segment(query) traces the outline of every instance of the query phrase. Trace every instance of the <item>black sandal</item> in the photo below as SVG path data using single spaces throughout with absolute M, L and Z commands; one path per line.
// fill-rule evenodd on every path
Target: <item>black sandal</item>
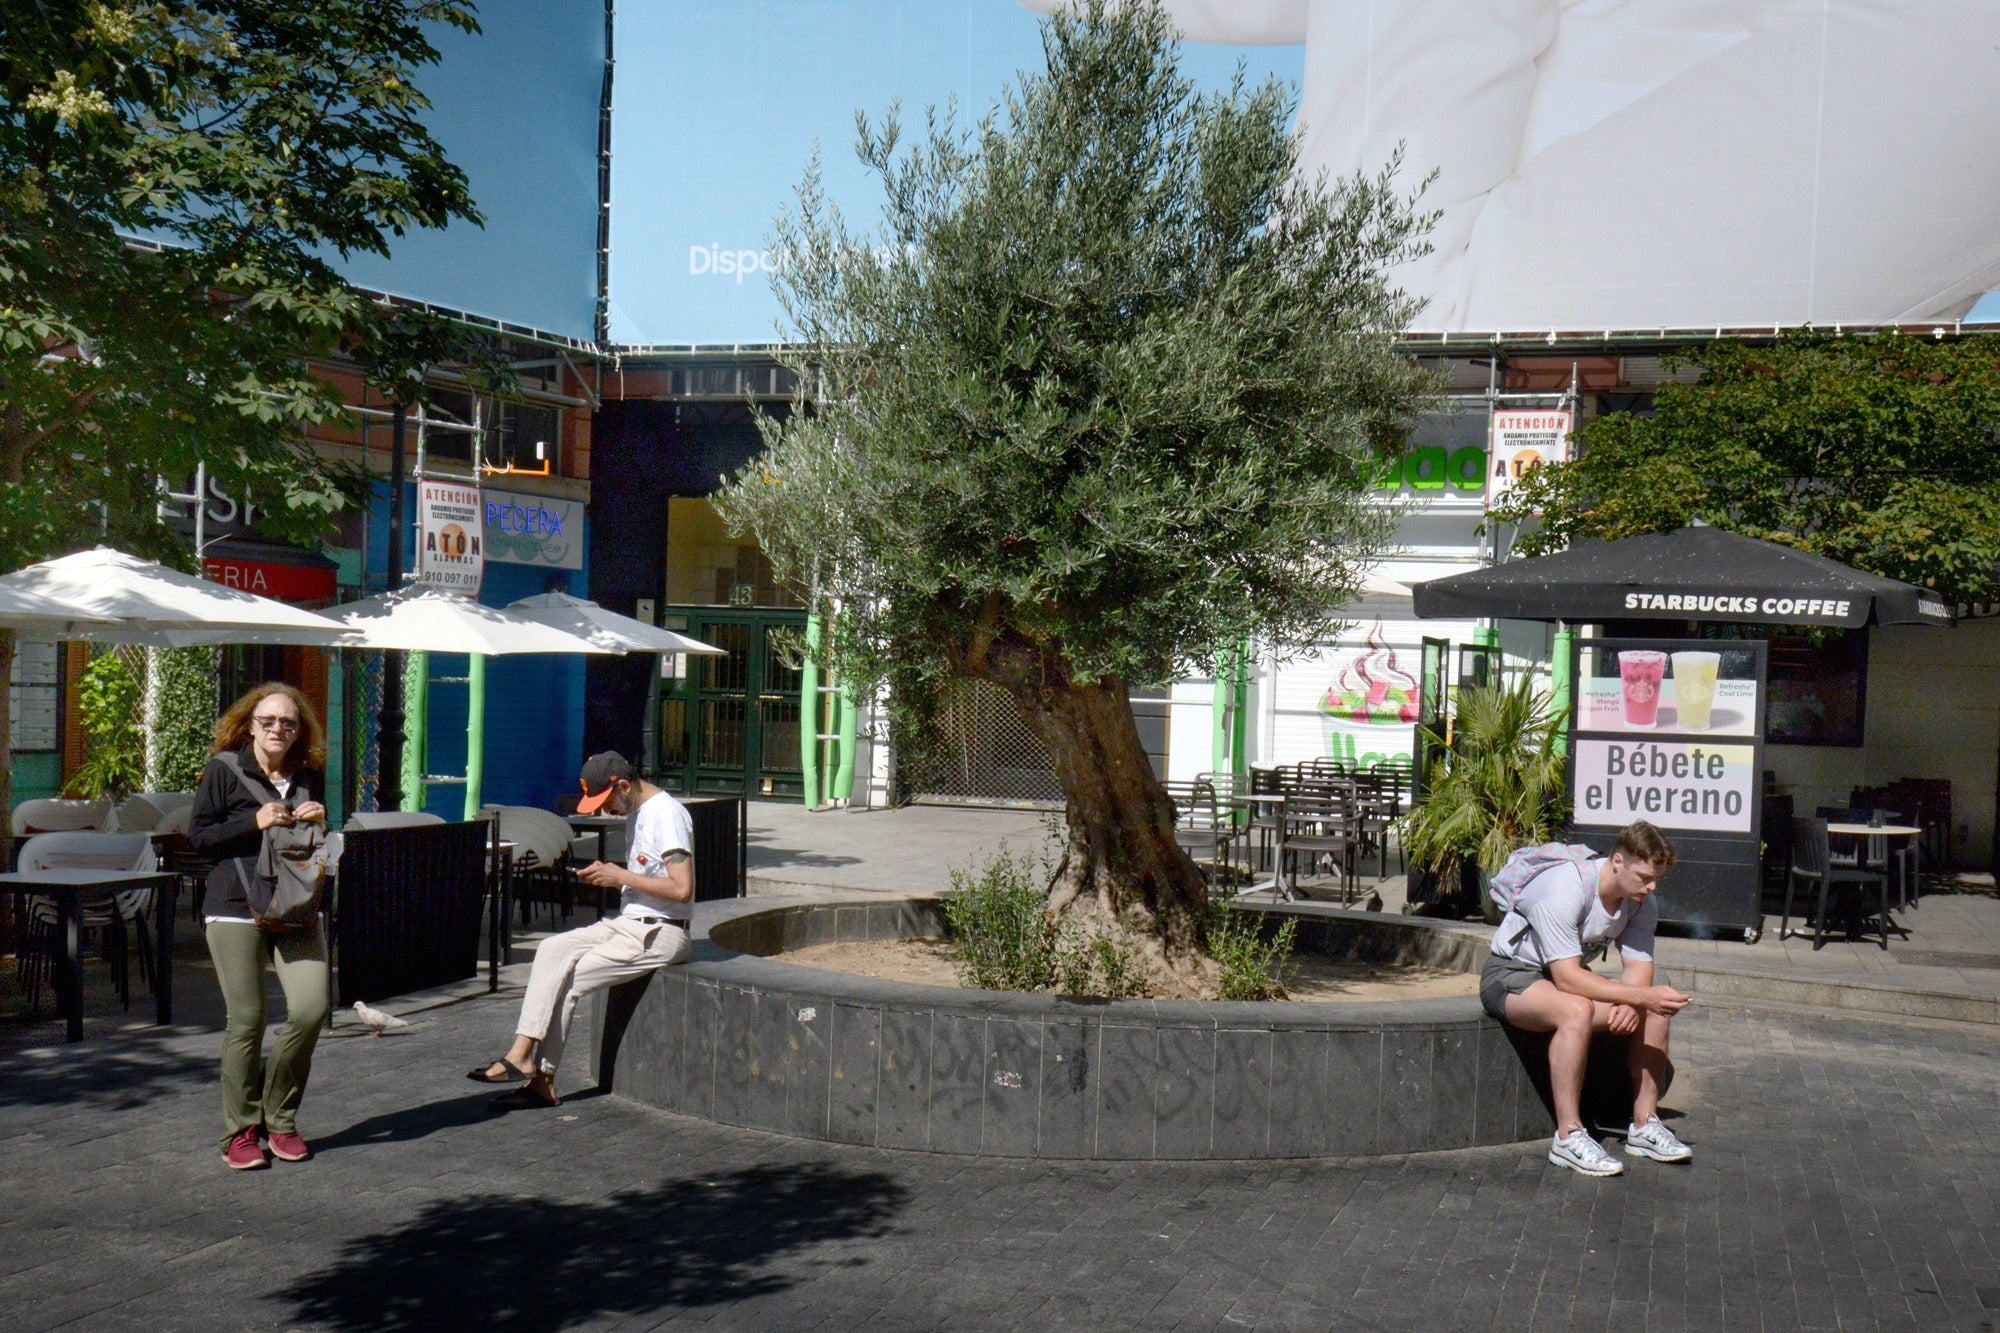
M 495 1098 L 488 1105 L 493 1112 L 509 1112 L 519 1110 L 555 1108 L 562 1103 L 551 1087 L 546 1096 L 536 1093 L 531 1085 Z
M 467 1077 L 473 1081 L 490 1084 L 507 1084 L 523 1082 L 534 1076 L 528 1072 L 520 1070 L 503 1056 L 487 1064 L 468 1071 Z M 496 1076 L 490 1072 L 494 1064 L 504 1067 L 507 1073 Z

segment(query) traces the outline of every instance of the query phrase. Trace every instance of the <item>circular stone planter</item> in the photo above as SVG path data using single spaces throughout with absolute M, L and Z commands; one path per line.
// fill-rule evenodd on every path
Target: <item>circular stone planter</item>
M 701 904 L 691 961 L 607 992 L 605 1002 L 580 1008 L 571 1050 L 595 1056 L 581 1075 L 645 1105 L 716 1122 L 847 1144 L 994 1156 L 1119 1159 L 1248 1159 L 1403 1153 L 1514 1142 L 1549 1133 L 1553 1123 L 1537 1078 L 1540 1052 L 1488 1019 L 1474 997 L 1346 1004 L 1093 1000 L 904 984 L 789 964 L 770 956 L 815 944 L 942 935 L 944 918 L 936 898 L 777 905 L 763 899 Z M 1485 932 L 1407 918 L 1295 903 L 1280 910 L 1299 922 L 1299 948 L 1339 957 L 1476 969 L 1486 953 Z

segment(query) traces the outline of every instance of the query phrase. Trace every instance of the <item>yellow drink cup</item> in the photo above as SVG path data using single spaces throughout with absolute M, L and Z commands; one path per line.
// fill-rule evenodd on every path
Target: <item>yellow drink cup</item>
M 1711 726 L 1711 713 L 1718 675 L 1719 653 L 1703 651 L 1680 651 L 1671 654 L 1678 725 L 1683 729 L 1706 730 Z

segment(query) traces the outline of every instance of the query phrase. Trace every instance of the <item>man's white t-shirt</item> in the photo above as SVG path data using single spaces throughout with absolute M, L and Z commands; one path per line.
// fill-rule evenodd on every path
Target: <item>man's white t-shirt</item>
M 665 877 L 670 854 L 677 852 L 692 856 L 692 817 L 682 804 L 663 791 L 655 794 L 627 817 L 627 870 L 648 877 Z M 621 915 L 627 917 L 667 916 L 684 925 L 691 919 L 691 904 L 651 896 L 625 886 L 621 891 Z
M 1659 907 L 1651 895 L 1637 905 L 1622 900 L 1617 913 L 1607 911 L 1596 889 L 1598 859 L 1579 864 L 1563 864 L 1546 869 L 1526 886 L 1497 930 L 1490 950 L 1495 955 L 1541 967 L 1559 959 L 1580 957 L 1586 946 L 1616 940 L 1624 961 L 1652 961 Z

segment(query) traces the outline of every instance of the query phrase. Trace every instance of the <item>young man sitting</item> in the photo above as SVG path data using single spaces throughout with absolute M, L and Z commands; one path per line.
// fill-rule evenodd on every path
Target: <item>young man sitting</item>
M 693 896 L 692 821 L 687 809 L 671 796 L 640 776 L 620 754 L 608 751 L 589 757 L 582 767 L 580 812 L 626 816 L 629 848 L 626 867 L 598 860 L 575 872 L 582 881 L 600 888 L 621 890 L 619 913 L 587 926 L 548 937 L 534 956 L 514 1041 L 503 1057 L 468 1071 L 471 1079 L 489 1084 L 525 1082 L 525 1087 L 492 1103 L 499 1110 L 556 1106 L 555 1076 L 578 1000 L 617 982 L 684 961 L 690 952 L 689 925 Z
M 1526 886 L 1496 932 L 1481 983 L 1482 1005 L 1497 1019 L 1521 1031 L 1552 1033 L 1548 1056 L 1557 1123 L 1549 1161 L 1590 1176 L 1615 1176 L 1624 1170 L 1585 1129 L 1579 1108 L 1591 1033 L 1607 1031 L 1629 1037 L 1629 1066 L 1636 1088 L 1625 1153 L 1665 1162 L 1687 1162 L 1693 1154 L 1657 1117 L 1658 1100 L 1668 1059 L 1670 1018 L 1689 1003 L 1689 997 L 1665 985 L 1654 985 L 1653 949 L 1659 909 L 1652 896 L 1661 876 L 1674 862 L 1674 849 L 1657 827 L 1640 820 L 1623 829 L 1609 857 L 1549 867 Z M 1615 981 L 1589 970 L 1581 959 L 1586 947 L 1617 941 L 1623 970 Z

